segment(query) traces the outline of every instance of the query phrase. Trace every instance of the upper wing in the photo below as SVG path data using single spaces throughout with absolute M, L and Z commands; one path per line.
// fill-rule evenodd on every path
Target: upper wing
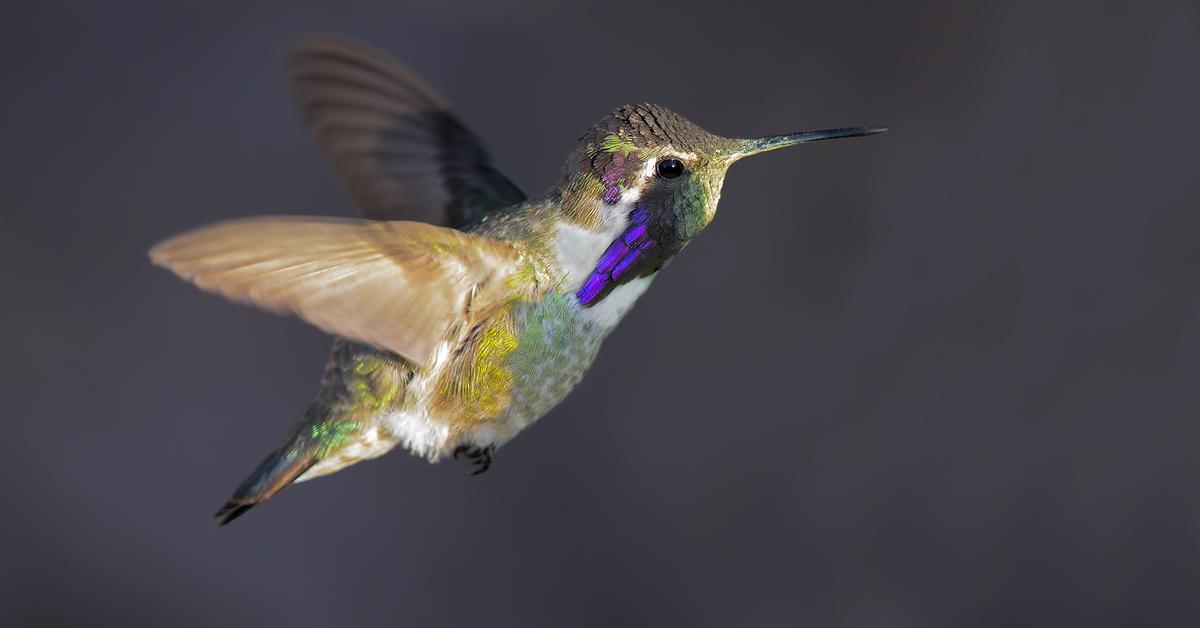
M 292 57 L 292 79 L 305 120 L 356 206 L 369 218 L 414 220 L 460 228 L 494 210 L 520 203 L 527 198 L 516 186 L 494 169 L 478 138 L 458 120 L 445 102 L 416 76 L 386 54 L 365 46 L 332 38 L 313 38 L 302 41 Z
M 150 252 L 151 259 L 205 290 L 280 313 L 292 313 L 326 331 L 392 351 L 420 365 L 428 364 L 433 351 L 453 327 L 484 316 L 512 295 L 507 279 L 520 263 L 520 255 L 504 242 L 422 223 L 280 217 L 234 220 L 190 231 L 158 244 Z

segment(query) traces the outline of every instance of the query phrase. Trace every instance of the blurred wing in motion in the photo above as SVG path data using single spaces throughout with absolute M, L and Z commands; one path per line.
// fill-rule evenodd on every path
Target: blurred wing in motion
M 334 168 L 348 194 L 366 218 L 386 220 L 416 220 L 460 229 L 490 212 L 522 202 L 526 197 L 514 184 L 494 169 L 478 138 L 457 119 L 444 101 L 415 75 L 386 54 L 363 45 L 323 36 L 302 41 L 295 51 L 291 63 L 293 85 L 306 123 Z
M 276 312 L 296 315 L 327 332 L 395 352 L 418 365 L 427 365 L 433 351 L 454 326 L 482 318 L 511 296 L 507 280 L 519 263 L 519 254 L 504 242 L 422 223 L 288 217 L 269 217 L 235 220 L 193 230 L 156 245 L 150 252 L 151 260 L 205 290 Z

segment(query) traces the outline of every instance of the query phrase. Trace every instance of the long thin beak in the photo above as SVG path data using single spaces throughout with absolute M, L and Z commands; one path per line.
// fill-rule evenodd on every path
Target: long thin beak
M 871 135 L 886 132 L 888 128 L 868 126 L 869 127 L 852 127 L 800 132 L 759 138 L 740 140 L 730 156 L 730 162 L 751 155 L 803 143 L 833 139 Z

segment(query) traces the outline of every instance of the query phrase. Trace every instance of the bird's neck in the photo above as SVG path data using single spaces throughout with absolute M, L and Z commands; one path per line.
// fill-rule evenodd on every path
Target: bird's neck
M 637 189 L 629 190 L 614 202 L 607 202 L 600 187 L 577 183 L 573 186 L 555 188 L 498 218 L 486 231 L 492 236 L 519 242 L 545 272 L 542 279 L 550 290 L 577 299 L 576 294 L 594 270 L 603 253 L 628 227 L 630 214 L 639 196 Z M 581 315 L 605 329 L 615 326 L 650 283 L 650 276 L 619 287 L 599 303 L 583 309 Z

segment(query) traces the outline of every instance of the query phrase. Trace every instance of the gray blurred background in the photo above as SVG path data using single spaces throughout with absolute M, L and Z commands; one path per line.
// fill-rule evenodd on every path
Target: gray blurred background
M 734 626 L 738 627 L 1193 626 L 1200 622 L 1200 159 L 1200 14 L 1193 2 L 1045 4 L 1041 9 L 993 2 L 609 2 L 570 7 L 538 2 L 7 2 L 0 31 L 0 243 L 3 424 L 0 541 L 0 624 L 11 626 Z M 489 143 L 500 167 L 532 194 L 552 184 L 573 141 L 595 120 L 622 102 L 658 101 L 720 134 L 747 135 L 856 124 L 887 124 L 891 134 L 777 152 L 733 167 L 714 226 L 672 264 L 608 343 L 584 384 L 548 417 L 502 450 L 488 475 L 468 478 L 466 464 L 430 464 L 398 453 L 292 489 L 223 530 L 208 517 L 301 414 L 315 392 L 330 339 L 302 323 L 229 304 L 150 266 L 144 252 L 155 241 L 186 228 L 234 216 L 283 213 L 349 215 L 352 211 L 295 113 L 281 68 L 282 53 L 300 36 L 328 31 L 384 47 L 429 79 Z

